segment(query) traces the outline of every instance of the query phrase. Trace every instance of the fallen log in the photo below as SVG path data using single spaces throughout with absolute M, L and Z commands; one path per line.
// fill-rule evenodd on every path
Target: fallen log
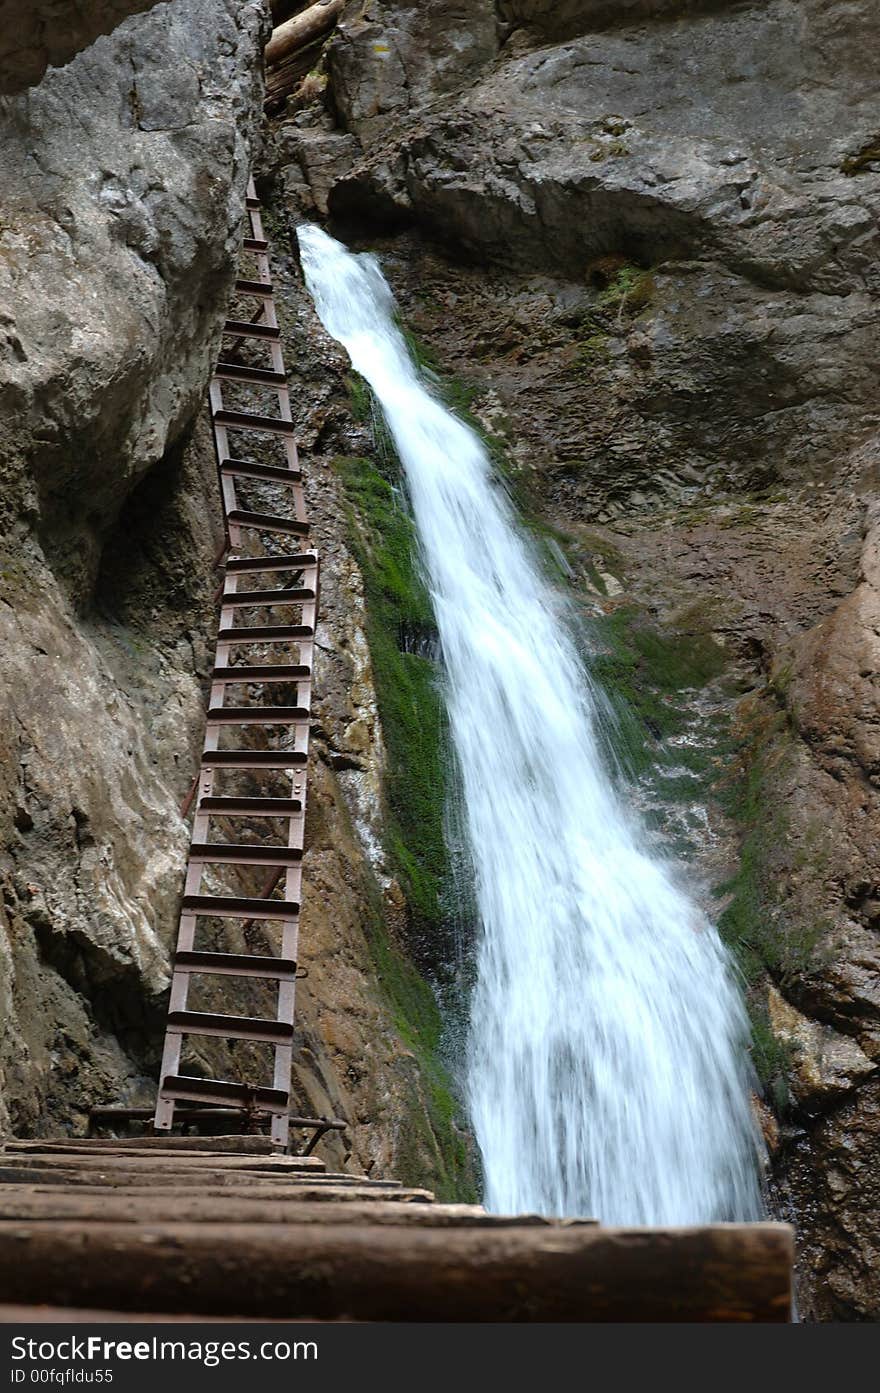
M 268 71 L 266 78 L 266 92 L 264 104 L 267 110 L 272 112 L 281 108 L 288 97 L 299 93 L 307 83 L 309 73 L 321 51 L 322 39 L 319 38 L 298 51 L 294 56 Z M 318 95 L 324 85 L 318 80 L 311 95 Z
M 265 49 L 265 61 L 267 68 L 277 65 L 295 53 L 306 44 L 328 32 L 334 27 L 344 7 L 345 0 L 317 0 L 317 2 L 277 27 Z

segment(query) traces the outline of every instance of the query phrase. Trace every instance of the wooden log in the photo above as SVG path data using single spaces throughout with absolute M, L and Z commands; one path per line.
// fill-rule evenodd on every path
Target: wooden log
M 328 32 L 334 27 L 344 7 L 345 0 L 317 0 L 317 2 L 277 27 L 265 49 L 265 61 L 267 68 L 276 65 L 296 52 L 306 44 Z
M 97 1224 L 0 1222 L 0 1301 L 159 1312 L 262 1317 L 440 1322 L 444 1321 L 783 1322 L 789 1320 L 793 1249 L 791 1228 L 779 1224 L 731 1225 L 675 1230 L 606 1229 L 596 1226 L 490 1229 L 438 1229 L 368 1225 Z
M 238 1191 L 233 1199 L 224 1192 L 221 1210 L 216 1199 L 197 1191 L 167 1191 L 134 1196 L 127 1192 L 92 1194 L 61 1189 L 50 1195 L 22 1188 L 0 1195 L 0 1213 L 3 1219 L 79 1221 L 85 1223 L 171 1223 L 183 1216 L 188 1223 L 216 1222 L 221 1212 L 224 1223 L 293 1223 L 306 1224 L 377 1223 L 401 1225 L 417 1224 L 432 1227 L 479 1227 L 494 1228 L 547 1226 L 552 1222 L 537 1215 L 505 1216 L 491 1215 L 479 1206 L 405 1203 L 380 1195 L 370 1201 L 359 1198 L 345 1204 L 328 1204 L 322 1201 L 243 1196 Z
M 291 57 L 268 71 L 266 77 L 266 101 L 279 101 L 297 86 L 310 70 L 316 53 L 320 46 L 320 39 L 306 46 Z
M 54 1169 L 74 1167 L 82 1171 L 105 1170 L 116 1167 L 151 1175 L 167 1171 L 196 1173 L 202 1170 L 218 1170 L 277 1175 L 300 1174 L 320 1174 L 326 1171 L 326 1163 L 318 1157 L 242 1156 L 225 1153 L 180 1153 L 142 1152 L 121 1148 L 94 1154 L 89 1148 L 31 1152 L 25 1148 L 3 1151 L 0 1155 L 0 1166 L 11 1161 L 37 1169 L 50 1171 Z
M 220 1108 L 180 1105 L 175 1108 L 175 1123 L 187 1124 L 202 1127 L 233 1123 L 242 1117 L 242 1110 L 231 1107 Z M 132 1108 L 110 1105 L 92 1108 L 89 1115 L 91 1125 L 108 1128 L 127 1127 L 130 1122 L 152 1123 L 154 1108 Z M 320 1126 L 339 1131 L 345 1130 L 348 1124 L 342 1119 L 324 1119 L 293 1115 L 288 1118 L 290 1130 L 315 1129 Z M 145 1136 L 124 1139 L 138 1142 L 152 1140 L 157 1134 L 150 1133 Z M 260 1137 L 238 1135 L 238 1140 L 258 1141 Z M 115 1140 L 111 1138 L 95 1139 L 90 1137 L 82 1140 Z M 167 1140 L 192 1140 L 192 1138 L 170 1138 Z
M 189 1185 L 199 1189 L 209 1186 L 263 1185 L 282 1191 L 299 1186 L 318 1188 L 329 1187 L 337 1190 L 353 1187 L 369 1190 L 378 1189 L 390 1194 L 399 1188 L 399 1182 L 373 1180 L 338 1174 L 273 1176 L 265 1174 L 250 1175 L 246 1172 L 213 1170 L 195 1173 L 177 1170 L 156 1172 L 149 1175 L 148 1186 L 177 1188 Z M 32 1185 L 52 1182 L 70 1186 L 98 1188 L 105 1187 L 131 1187 L 148 1182 L 144 1170 L 130 1170 L 115 1166 L 103 1170 L 87 1171 L 73 1168 L 47 1170 L 12 1164 L 0 1166 L 0 1184 L 23 1184 Z
M 170 1315 L 153 1313 L 113 1311 L 39 1305 L 22 1305 L 1 1303 L 0 1308 L 0 1324 L 65 1324 L 80 1323 L 84 1324 L 137 1323 L 142 1324 L 189 1323 L 193 1318 L 187 1314 Z M 225 1323 L 226 1317 L 203 1316 L 199 1317 L 199 1324 Z M 264 1324 L 261 1320 L 241 1320 L 240 1324 Z M 270 1324 L 288 1324 L 280 1322 L 264 1322 Z
M 95 1184 L 77 1185 L 49 1185 L 28 1182 L 20 1184 L 0 1183 L 0 1218 L 13 1217 L 12 1208 L 18 1196 L 25 1195 L 49 1203 L 60 1195 L 81 1196 L 90 1203 L 97 1199 L 111 1199 L 120 1194 L 139 1201 L 157 1197 L 175 1203 L 180 1200 L 179 1213 L 185 1212 L 186 1206 L 197 1199 L 217 1201 L 219 1212 L 225 1212 L 225 1206 L 238 1200 L 270 1202 L 274 1204 L 308 1203 L 313 1204 L 388 1203 L 423 1206 L 433 1204 L 433 1193 L 424 1189 L 385 1188 L 375 1182 L 345 1183 L 324 1178 L 320 1182 L 310 1181 L 288 1185 L 273 1181 L 266 1184 L 245 1185 L 238 1181 L 213 1181 L 196 1185 L 170 1182 L 159 1186 L 137 1183 L 112 1186 Z
M 45 1150 L 75 1147 L 98 1152 L 110 1148 L 119 1147 L 134 1151 L 158 1151 L 225 1152 L 243 1155 L 271 1155 L 280 1154 L 268 1135 L 246 1135 L 186 1136 L 151 1134 L 139 1136 L 88 1138 L 55 1138 L 48 1142 L 37 1139 L 17 1139 L 5 1143 L 5 1149 L 13 1150 L 29 1146 Z

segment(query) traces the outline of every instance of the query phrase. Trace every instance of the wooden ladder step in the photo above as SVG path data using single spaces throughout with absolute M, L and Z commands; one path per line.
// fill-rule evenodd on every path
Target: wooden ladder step
M 248 195 L 246 198 L 245 204 L 247 211 L 259 211 L 261 208 L 260 200 L 256 196 Z
M 282 587 L 282 588 L 245 591 L 223 591 L 221 595 L 221 607 L 235 607 L 272 606 L 286 604 L 308 603 L 316 600 L 316 591 L 310 587 Z
M 225 321 L 222 331 L 223 335 L 232 337 L 274 341 L 280 340 L 281 332 L 277 326 L 267 324 L 256 321 L 230 319 Z
M 313 553 L 297 553 L 283 556 L 248 557 L 231 557 L 227 560 L 225 569 L 228 574 L 236 574 L 257 572 L 318 570 L 318 556 Z
M 262 531 L 303 536 L 307 536 L 310 528 L 307 522 L 296 519 L 289 519 L 278 516 L 239 510 L 235 509 L 227 513 L 227 521 L 230 525 L 251 528 Z
M 230 976 L 283 981 L 292 981 L 296 978 L 297 965 L 294 960 L 262 955 L 234 954 L 178 950 L 173 961 L 173 971 L 193 974 Z
M 220 472 L 225 477 L 240 477 L 286 484 L 297 484 L 302 482 L 302 474 L 300 470 L 228 458 L 221 461 Z
M 310 708 L 299 706 L 278 706 L 274 707 L 254 706 L 223 706 L 208 708 L 207 719 L 209 725 L 235 724 L 284 725 L 307 723 L 310 719 Z
M 214 377 L 222 380 L 256 384 L 286 388 L 288 384 L 286 373 L 254 366 L 238 364 L 221 360 L 215 366 Z
M 230 817 L 263 817 L 282 818 L 294 816 L 301 813 L 303 809 L 302 801 L 298 799 L 265 797 L 241 797 L 222 795 L 204 795 L 198 803 L 198 812 L 208 815 Z
M 247 411 L 228 409 L 222 409 L 213 412 L 212 418 L 215 425 L 233 429 L 246 429 L 277 434 L 285 436 L 294 436 L 296 432 L 295 424 L 291 420 L 280 417 L 275 417 Z
M 266 768 L 287 769 L 306 764 L 308 757 L 305 751 L 290 749 L 283 750 L 226 750 L 204 751 L 201 758 L 202 768 L 227 768 L 250 769 Z
M 287 846 L 283 847 L 260 844 L 213 843 L 200 843 L 192 842 L 190 849 L 190 863 L 247 865 L 254 864 L 274 866 L 300 865 L 303 854 L 301 849 Z
M 312 625 L 298 624 L 288 625 L 269 625 L 222 627 L 218 630 L 218 642 L 241 644 L 309 639 L 314 637 L 314 629 Z
M 244 278 L 238 278 L 235 282 L 234 288 L 237 293 L 251 295 L 266 299 L 271 299 L 274 293 L 272 283 L 263 281 Z
M 242 244 L 244 251 L 266 254 L 269 249 L 269 244 L 267 240 L 250 237 L 244 237 Z
M 290 665 L 286 664 L 266 664 L 263 665 L 215 666 L 212 675 L 212 682 L 226 684 L 280 682 L 290 683 L 311 678 L 311 667 L 303 664 Z
M 265 1087 L 259 1087 L 226 1080 L 205 1079 L 183 1075 L 166 1075 L 162 1081 L 162 1091 L 168 1098 L 211 1103 L 221 1101 L 247 1106 L 250 1102 L 270 1112 L 286 1112 L 289 1105 L 289 1095 L 286 1091 Z
M 293 1039 L 294 1025 L 283 1021 L 192 1011 L 171 1011 L 167 1019 L 167 1029 L 168 1033 L 205 1036 L 220 1036 L 230 1039 L 250 1040 L 263 1043 L 287 1043 Z
M 262 919 L 283 922 L 294 922 L 298 919 L 300 908 L 298 902 L 259 898 L 207 895 L 185 895 L 182 900 L 181 913 L 220 918 Z

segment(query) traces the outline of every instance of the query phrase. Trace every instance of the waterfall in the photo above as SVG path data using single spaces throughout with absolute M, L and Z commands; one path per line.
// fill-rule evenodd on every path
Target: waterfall
M 484 1167 L 487 1206 L 496 1211 L 595 1216 L 605 1223 L 669 1225 L 760 1217 L 759 1147 L 749 1105 L 746 1018 L 731 964 L 715 930 L 653 851 L 615 792 L 599 751 L 595 701 L 568 629 L 565 607 L 541 574 L 478 437 L 438 402 L 422 379 L 395 324 L 393 296 L 374 256 L 354 255 L 313 225 L 297 230 L 305 279 L 324 327 L 342 344 L 378 399 L 402 462 L 441 640 L 451 732 L 457 753 L 480 927 L 467 1063 L 468 1104 Z

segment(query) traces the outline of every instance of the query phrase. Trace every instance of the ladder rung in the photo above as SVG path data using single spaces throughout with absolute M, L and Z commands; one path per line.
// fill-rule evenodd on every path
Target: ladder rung
M 262 768 L 287 769 L 306 764 L 308 759 L 307 751 L 298 750 L 215 750 L 202 752 L 201 763 L 203 768 L 224 768 L 253 769 Z
M 207 719 L 208 724 L 261 725 L 284 725 L 306 723 L 310 718 L 309 708 L 300 706 L 221 706 L 208 708 Z
M 285 387 L 289 384 L 285 373 L 263 368 L 223 361 L 218 361 L 214 373 L 215 378 L 245 383 L 254 383 L 281 387 Z
M 288 1043 L 293 1037 L 294 1029 L 292 1024 L 264 1019 L 191 1011 L 175 1011 L 169 1013 L 166 1033 L 209 1036 L 222 1036 L 232 1039 L 252 1040 L 269 1043 Z
M 230 557 L 226 564 L 226 573 L 268 572 L 273 571 L 318 569 L 318 559 L 316 555 L 308 553 L 300 553 L 285 556 L 265 557 Z
M 269 248 L 269 244 L 267 240 L 249 237 L 245 237 L 242 244 L 245 251 L 254 252 L 264 254 L 268 252 Z
M 302 472 L 298 469 L 289 469 L 282 466 L 274 466 L 233 459 L 224 459 L 220 465 L 221 473 L 226 476 L 243 477 L 289 484 L 302 483 Z
M 287 436 L 294 436 L 297 428 L 292 421 L 281 417 L 273 417 L 251 412 L 228 409 L 213 411 L 212 418 L 215 425 L 237 429 L 249 429 L 257 431 L 264 431 Z
M 212 682 L 232 684 L 256 682 L 296 682 L 311 678 L 311 667 L 304 665 L 265 664 L 265 665 L 218 666 L 213 669 Z
M 271 531 L 302 536 L 307 536 L 310 529 L 308 523 L 295 519 L 283 518 L 279 516 L 240 510 L 231 510 L 227 515 L 227 521 L 230 525 L 253 528 L 263 531 Z
M 297 920 L 300 907 L 297 902 L 258 898 L 203 895 L 185 895 L 182 901 L 182 913 L 203 916 L 274 920 L 292 922 Z
M 241 817 L 289 817 L 302 813 L 302 803 L 300 799 L 291 799 L 267 797 L 238 797 L 227 795 L 204 795 L 198 803 L 198 813 L 216 816 Z
M 174 971 L 188 974 L 225 975 L 286 981 L 295 980 L 297 965 L 294 960 L 262 955 L 217 953 L 192 951 L 178 951 L 174 958 L 173 967 Z
M 250 338 L 275 341 L 280 340 L 281 334 L 280 328 L 257 321 L 246 321 L 231 319 L 225 322 L 222 331 L 223 335 L 241 338 Z
M 229 864 L 241 865 L 254 864 L 274 866 L 299 865 L 303 854 L 301 849 L 290 847 L 275 847 L 262 844 L 206 843 L 191 843 L 189 857 L 190 863 Z
M 288 588 L 266 589 L 246 591 L 223 591 L 221 597 L 222 607 L 273 606 L 287 604 L 307 603 L 316 600 L 316 593 L 314 589 L 306 587 L 290 587 Z
M 261 205 L 260 201 L 257 197 L 248 195 L 245 202 L 246 209 L 255 211 L 260 209 Z
M 294 625 L 276 625 L 223 627 L 218 630 L 218 642 L 244 644 L 252 642 L 264 642 L 308 639 L 314 637 L 314 630 L 312 625 L 298 624 Z
M 271 1112 L 286 1113 L 289 1106 L 289 1095 L 286 1091 L 222 1080 L 204 1079 L 190 1076 L 166 1075 L 162 1082 L 160 1094 L 167 1098 L 210 1103 L 223 1100 L 243 1107 L 252 1103 Z
M 241 294 L 248 294 L 267 299 L 273 298 L 273 288 L 271 282 L 242 278 L 238 278 L 235 282 L 234 290 Z

